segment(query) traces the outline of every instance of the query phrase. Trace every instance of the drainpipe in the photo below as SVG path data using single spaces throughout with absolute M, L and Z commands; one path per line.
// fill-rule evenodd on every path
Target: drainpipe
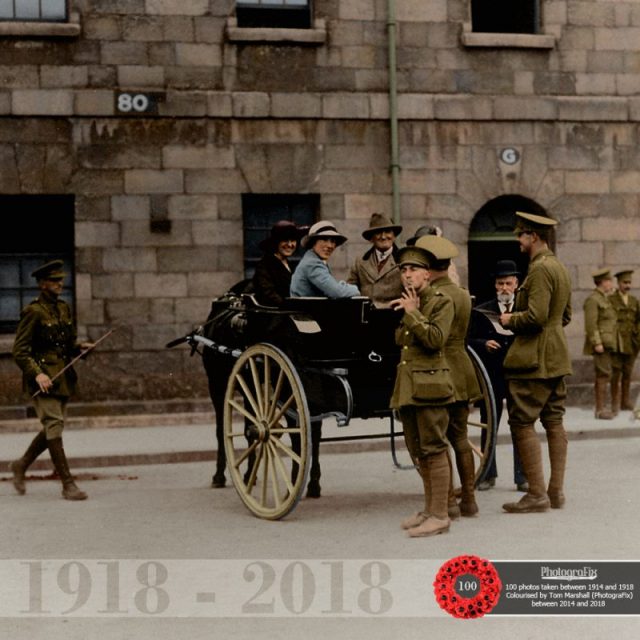
M 398 122 L 397 93 L 396 34 L 397 29 L 396 14 L 396 0 L 388 0 L 388 20 L 387 25 L 388 29 L 389 75 L 389 106 L 390 128 L 390 166 L 392 189 L 392 218 L 395 223 L 399 225 L 401 217 L 400 208 L 399 175 L 400 168 L 399 161 Z

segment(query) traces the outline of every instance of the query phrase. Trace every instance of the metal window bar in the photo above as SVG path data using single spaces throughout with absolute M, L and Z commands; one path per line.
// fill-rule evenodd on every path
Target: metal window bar
M 68 21 L 68 4 L 67 0 L 0 0 L 0 20 L 9 21 L 26 21 L 43 22 Z

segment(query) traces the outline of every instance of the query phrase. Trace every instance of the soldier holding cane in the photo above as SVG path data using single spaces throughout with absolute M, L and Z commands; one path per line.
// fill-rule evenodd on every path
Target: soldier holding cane
M 84 350 L 93 349 L 94 343 L 77 344 L 76 331 L 69 306 L 59 298 L 63 287 L 64 273 L 62 260 L 53 260 L 39 267 L 31 274 L 37 281 L 41 295 L 22 310 L 13 350 L 13 357 L 23 373 L 23 387 L 31 393 L 36 413 L 42 425 L 42 429 L 35 437 L 21 458 L 12 462 L 10 466 L 16 491 L 22 495 L 26 492 L 25 475 L 28 468 L 42 452 L 48 449 L 54 466 L 62 482 L 62 496 L 69 500 L 84 500 L 88 495 L 77 487 L 71 474 L 63 447 L 62 438 L 67 402 L 74 391 L 77 377 L 70 362 Z

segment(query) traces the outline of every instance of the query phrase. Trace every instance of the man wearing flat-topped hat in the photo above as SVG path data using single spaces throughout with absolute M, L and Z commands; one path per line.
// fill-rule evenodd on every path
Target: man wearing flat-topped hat
M 557 221 L 547 217 L 516 211 L 517 223 L 514 232 L 518 239 L 521 252 L 527 254 L 530 260 L 528 275 L 517 292 L 514 312 L 503 312 L 500 317 L 500 323 L 516 335 L 503 363 L 508 385 L 507 403 L 510 427 L 515 438 L 529 486 L 528 492 L 517 502 L 503 504 L 503 510 L 512 513 L 542 512 L 552 508 L 562 508 L 565 502 L 563 488 L 567 451 L 567 438 L 563 423 L 566 395 L 565 377 L 573 373 L 564 328 L 571 320 L 571 283 L 568 271 L 548 247 L 551 232 Z M 541 421 L 547 436 L 551 473 L 548 488 L 545 483 L 540 442 L 534 427 L 537 418 Z
M 77 377 L 72 367 L 65 369 L 69 362 L 84 349 L 93 348 L 93 343 L 77 344 L 76 331 L 69 306 L 59 298 L 63 287 L 64 273 L 62 260 L 54 260 L 39 267 L 31 274 L 37 281 L 41 295 L 22 310 L 13 350 L 13 357 L 23 373 L 24 388 L 32 395 L 36 413 L 42 425 L 42 429 L 35 437 L 23 456 L 10 464 L 15 489 L 21 495 L 26 492 L 25 475 L 28 468 L 42 452 L 48 449 L 53 463 L 62 483 L 62 496 L 69 500 L 83 500 L 88 496 L 77 487 L 69 469 L 62 442 L 66 405 L 74 390 Z
M 454 401 L 447 406 L 449 417 L 446 435 L 454 451 L 457 468 L 461 483 L 461 499 L 458 506 L 451 487 L 449 502 L 449 517 L 473 517 L 479 512 L 474 493 L 475 481 L 474 455 L 468 439 L 467 425 L 469 413 L 469 404 L 480 397 L 481 393 L 473 364 L 466 350 L 465 343 L 470 319 L 472 304 L 469 292 L 453 282 L 449 275 L 450 260 L 458 255 L 458 249 L 451 241 L 443 237 L 431 235 L 424 235 L 416 240 L 415 246 L 430 252 L 434 257 L 430 262 L 430 286 L 436 291 L 444 294 L 452 299 L 454 308 L 454 318 L 444 348 L 444 354 L 451 370 L 454 387 Z
M 616 350 L 617 340 L 617 315 L 609 297 L 613 290 L 613 279 L 609 268 L 601 268 L 591 273 L 596 287 L 584 302 L 585 341 L 583 350 L 583 354 L 592 356 L 594 365 L 595 380 L 594 384 L 595 402 L 595 419 L 612 419 L 614 414 L 607 407 L 608 388 L 612 375 L 612 353 Z
M 617 314 L 617 343 L 616 348 L 612 354 L 612 375 L 611 379 L 612 409 L 614 416 L 620 410 L 633 410 L 634 407 L 630 399 L 630 385 L 633 369 L 638 352 L 640 327 L 640 304 L 637 298 L 630 294 L 633 270 L 619 270 L 615 275 L 617 282 L 617 289 L 610 297 L 610 301 Z
M 397 262 L 399 250 L 395 243 L 396 237 L 402 232 L 402 227 L 393 223 L 390 219 L 380 213 L 372 213 L 368 227 L 361 235 L 373 245 L 362 257 L 357 258 L 346 281 L 359 287 L 361 295 L 369 297 L 377 307 L 388 307 L 391 301 L 400 297 L 403 289 Z

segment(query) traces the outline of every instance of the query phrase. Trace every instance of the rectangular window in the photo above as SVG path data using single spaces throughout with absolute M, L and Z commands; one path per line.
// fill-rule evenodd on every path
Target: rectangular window
M 540 32 L 540 0 L 471 0 L 472 31 L 480 33 L 511 33 L 536 34 Z
M 0 20 L 9 21 L 37 21 L 46 22 L 67 21 L 68 15 L 67 0 L 0 0 Z
M 313 24 L 312 0 L 236 0 L 236 7 L 237 27 L 301 28 L 311 28 Z
M 280 220 L 291 220 L 299 226 L 310 226 L 316 221 L 321 197 L 317 194 L 300 195 L 296 194 L 243 194 L 242 199 L 244 238 L 244 272 L 245 278 L 253 277 L 255 265 L 261 258 L 263 253 L 259 246 L 260 242 L 268 236 L 273 225 Z M 300 248 L 290 262 L 295 265 L 301 257 Z
M 53 259 L 63 259 L 65 264 L 64 269 L 67 274 L 62 298 L 73 307 L 74 291 L 74 196 L 62 195 L 37 196 L 33 195 L 0 195 L 0 214 L 4 220 L 11 220 L 12 232 L 0 235 L 0 333 L 13 333 L 17 326 L 22 308 L 38 296 L 39 292 L 35 279 L 30 275 L 35 268 Z

